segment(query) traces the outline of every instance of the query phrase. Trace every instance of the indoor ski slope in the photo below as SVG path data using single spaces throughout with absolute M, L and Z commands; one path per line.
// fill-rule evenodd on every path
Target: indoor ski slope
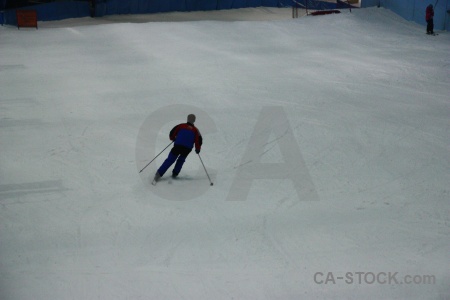
M 0 296 L 1 300 L 106 299 L 448 299 L 450 292 L 450 134 L 450 36 L 446 31 L 435 37 L 425 35 L 425 27 L 404 20 L 386 9 L 347 10 L 338 15 L 292 19 L 288 9 L 284 20 L 268 20 L 263 12 L 257 21 L 142 22 L 142 16 L 94 20 L 84 19 L 40 24 L 39 30 L 0 27 Z M 139 171 L 170 143 L 168 133 L 173 126 L 184 121 L 188 113 L 195 113 L 204 141 L 201 156 L 215 186 L 211 186 L 197 154 L 190 154 L 178 180 L 165 179 L 152 187 L 149 181 L 168 153 L 168 149 L 139 175 Z

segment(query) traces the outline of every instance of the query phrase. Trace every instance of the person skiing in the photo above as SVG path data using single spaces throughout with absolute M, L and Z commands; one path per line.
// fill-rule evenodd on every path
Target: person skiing
M 433 23 L 434 12 L 433 5 L 431 4 L 429 4 L 426 9 L 426 14 L 425 18 L 427 23 L 427 34 L 434 34 L 434 21 Z
M 195 145 L 195 151 L 198 155 L 200 152 L 203 140 L 199 130 L 195 126 L 196 116 L 190 113 L 187 117 L 187 123 L 182 123 L 175 126 L 170 132 L 169 136 L 170 140 L 174 141 L 174 145 L 166 159 L 157 171 L 154 178 L 154 182 L 158 181 L 165 173 L 176 160 L 175 166 L 172 172 L 172 177 L 176 178 L 180 172 L 187 157 Z

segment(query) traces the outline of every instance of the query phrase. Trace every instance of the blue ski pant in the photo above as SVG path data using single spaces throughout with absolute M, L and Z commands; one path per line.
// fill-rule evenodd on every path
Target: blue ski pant
M 179 145 L 174 145 L 174 146 L 171 150 L 167 158 L 158 170 L 158 172 L 162 177 L 165 173 L 176 160 L 175 166 L 172 173 L 177 176 L 181 170 L 184 163 L 187 157 L 192 150 L 192 149 L 187 148 Z

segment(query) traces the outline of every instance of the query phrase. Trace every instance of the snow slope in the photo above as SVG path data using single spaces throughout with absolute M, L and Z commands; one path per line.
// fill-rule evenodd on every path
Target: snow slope
M 450 36 L 445 31 L 436 37 L 425 36 L 425 28 L 405 21 L 387 10 L 373 8 L 327 16 L 295 19 L 228 22 L 217 21 L 173 22 L 108 21 L 103 24 L 89 24 L 89 20 L 43 23 L 38 30 L 0 27 L 0 299 L 448 299 L 450 292 L 450 210 L 449 195 Z M 167 150 L 139 175 L 138 171 L 169 144 L 168 131 L 176 124 L 185 120 L 187 113 L 195 113 L 204 141 L 201 156 L 215 184 L 211 188 L 197 155 L 191 153 L 178 180 L 164 179 L 154 188 L 148 182 L 167 154 Z M 407 278 L 421 279 L 422 284 L 407 284 Z M 436 279 L 429 285 L 426 278 Z

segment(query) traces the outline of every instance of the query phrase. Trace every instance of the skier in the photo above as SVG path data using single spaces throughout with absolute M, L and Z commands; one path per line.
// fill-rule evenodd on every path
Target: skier
M 95 17 L 96 5 L 96 0 L 89 0 L 90 8 L 90 15 L 93 19 Z
M 175 166 L 172 172 L 172 178 L 176 178 L 181 170 L 186 158 L 192 150 L 195 144 L 195 152 L 199 155 L 202 144 L 202 137 L 198 129 L 194 125 L 196 118 L 195 114 L 189 114 L 187 117 L 187 123 L 182 123 L 175 126 L 170 132 L 169 136 L 170 140 L 174 141 L 174 145 L 167 158 L 157 171 L 154 178 L 154 182 L 158 181 L 165 173 L 176 160 Z
M 427 30 L 427 34 L 431 34 L 434 35 L 434 21 L 433 23 L 434 12 L 433 5 L 431 4 L 429 4 L 426 9 L 426 14 Z

